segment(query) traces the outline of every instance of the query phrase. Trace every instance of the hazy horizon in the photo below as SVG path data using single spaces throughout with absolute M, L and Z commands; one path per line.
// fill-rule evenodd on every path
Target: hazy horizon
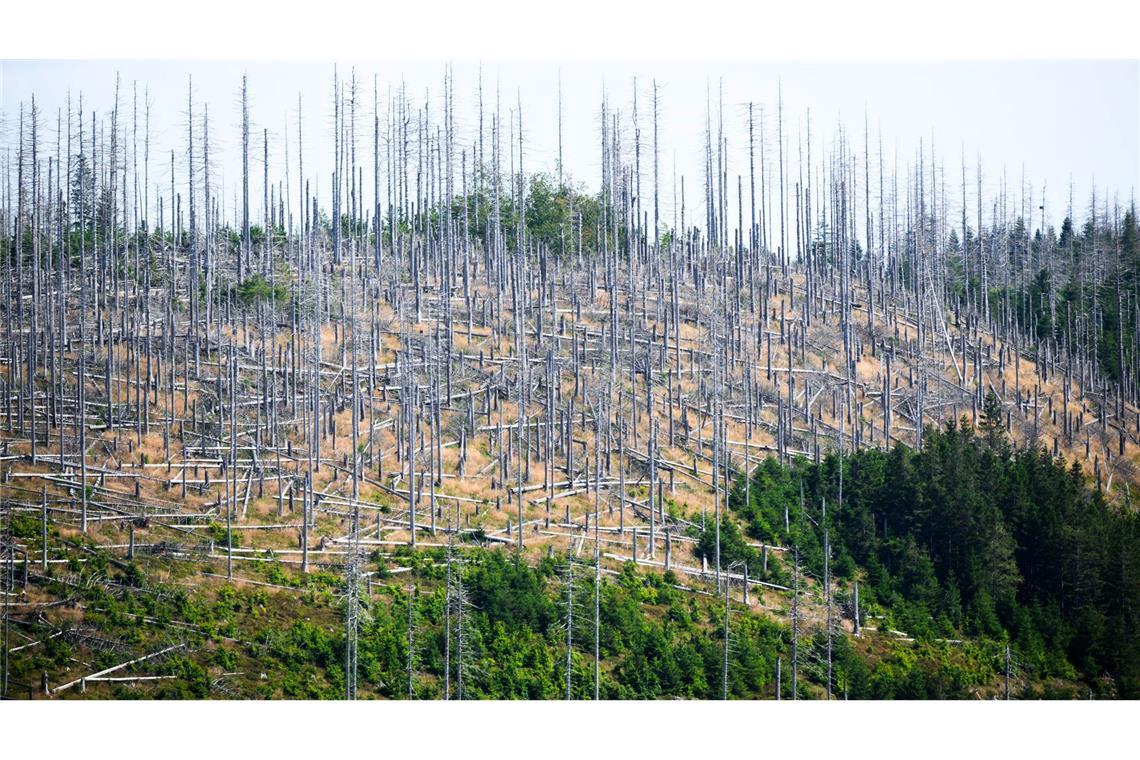
M 1098 198 L 1128 204 L 1140 180 L 1140 68 L 1136 61 L 1035 62 L 867 63 L 482 63 L 486 147 L 498 87 L 504 133 L 517 128 L 516 103 L 523 109 L 525 171 L 556 172 L 558 89 L 561 80 L 563 108 L 563 162 L 569 176 L 593 189 L 600 175 L 598 114 L 604 87 L 612 109 L 618 109 L 629 163 L 633 164 L 633 97 L 636 78 L 643 195 L 652 192 L 652 87 L 656 79 L 660 101 L 660 188 L 662 224 L 672 224 L 674 177 L 685 177 L 688 208 L 699 205 L 704 183 L 703 155 L 707 97 L 711 99 L 715 132 L 718 93 L 723 91 L 725 137 L 728 145 L 729 208 L 736 211 L 735 176 L 742 176 L 747 204 L 748 164 L 747 103 L 754 103 L 758 162 L 760 109 L 764 110 L 766 164 L 775 183 L 778 93 L 782 88 L 787 192 L 791 193 L 810 108 L 813 163 L 831 146 L 841 119 L 860 167 L 867 121 L 872 168 L 877 165 L 880 133 L 888 187 L 896 154 L 903 184 L 906 165 L 934 145 L 951 206 L 961 205 L 961 160 L 967 165 L 967 202 L 973 204 L 979 156 L 987 196 L 1004 180 L 1015 198 L 1020 197 L 1023 173 L 1035 210 L 1045 189 L 1048 221 L 1054 225 L 1066 214 L 1071 186 L 1076 217 L 1083 218 L 1094 182 Z M 251 210 L 261 206 L 263 129 L 269 130 L 270 182 L 283 178 L 287 136 L 291 181 L 297 174 L 297 97 L 303 96 L 305 175 L 317 182 L 313 192 L 326 197 L 333 149 L 331 136 L 333 63 L 210 61 L 5 61 L 0 66 L 5 147 L 14 146 L 20 104 L 37 97 L 45 143 L 54 155 L 56 116 L 71 92 L 73 109 L 82 91 L 87 125 L 92 109 L 103 115 L 112 109 L 116 71 L 121 77 L 120 99 L 129 129 L 134 85 L 138 86 L 140 163 L 144 87 L 151 97 L 150 185 L 170 188 L 170 150 L 175 150 L 176 183 L 185 183 L 186 85 L 193 78 L 196 135 L 205 104 L 209 106 L 212 184 L 223 194 L 227 216 L 240 181 L 240 92 L 242 72 L 248 72 L 251 122 Z M 357 163 L 371 176 L 373 74 L 377 74 L 383 141 L 385 96 L 404 82 L 414 110 L 429 91 L 433 122 L 441 111 L 445 63 L 406 63 L 336 63 L 343 81 L 356 72 L 360 96 L 357 117 Z M 455 121 L 461 149 L 477 138 L 479 63 L 454 62 Z

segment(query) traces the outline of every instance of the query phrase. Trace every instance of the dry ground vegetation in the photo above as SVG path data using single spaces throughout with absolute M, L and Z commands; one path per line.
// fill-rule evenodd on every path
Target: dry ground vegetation
M 840 637 L 870 658 L 887 657 L 906 632 L 877 630 L 871 609 L 856 640 L 852 590 L 793 567 L 792 548 L 749 541 L 764 556 L 764 567 L 720 566 L 719 539 L 728 487 L 764 457 L 793 458 L 922 441 L 923 426 L 977 414 L 987 390 L 1000 399 L 1014 441 L 1039 443 L 1081 465 L 1094 485 L 1122 501 L 1136 480 L 1140 417 L 1128 369 L 1114 382 L 1076 339 L 1037 340 L 1007 295 L 1025 274 L 1007 259 L 1018 203 L 1005 186 L 970 229 L 945 195 L 949 172 L 931 151 L 892 166 L 845 135 L 822 147 L 789 132 L 782 106 L 748 109 L 748 164 L 728 167 L 723 105 L 709 116 L 706 176 L 685 190 L 659 169 L 655 86 L 622 107 L 603 97 L 598 115 L 602 186 L 586 193 L 565 175 L 528 176 L 521 109 L 485 106 L 480 83 L 477 131 L 456 129 L 453 78 L 421 104 L 399 89 L 373 98 L 354 76 L 335 81 L 336 179 L 325 197 L 304 176 L 303 118 L 326 116 L 316 105 L 292 115 L 289 143 L 249 128 L 242 81 L 244 178 L 238 211 L 218 193 L 208 144 L 219 129 L 189 91 L 184 140 L 170 155 L 170 187 L 148 187 L 152 158 L 144 92 L 134 83 L 102 112 L 77 104 L 57 115 L 23 105 L 4 174 L 3 472 L 6 696 L 159 696 L 169 682 L 194 681 L 210 696 L 290 696 L 257 659 L 272 631 L 302 618 L 341 636 L 344 656 L 313 677 L 356 694 L 462 696 L 461 627 L 466 592 L 456 567 L 489 552 L 578 565 L 581 626 L 599 625 L 591 598 L 632 571 L 695 599 L 714 638 L 721 606 L 779 623 L 780 684 L 791 683 L 793 668 L 816 668 L 802 695 L 841 695 L 829 658 Z M 408 592 L 439 599 L 445 664 L 407 663 L 409 688 L 358 681 L 358 633 L 379 606 L 408 618 L 409 642 L 420 622 L 401 612 Z M 1003 690 L 1001 667 L 971 692 L 987 697 Z M 289 151 L 282 176 L 270 177 L 269 147 Z M 22 669 L 12 666 L 59 641 L 69 646 Z M 587 652 L 577 688 L 598 692 Z M 712 561 L 694 553 L 703 532 L 715 535 Z M 679 195 L 671 221 L 660 217 L 658 196 Z M 751 695 L 776 695 L 774 673 Z M 828 646 L 800 659 L 823 630 Z M 187 605 L 221 613 L 184 619 Z

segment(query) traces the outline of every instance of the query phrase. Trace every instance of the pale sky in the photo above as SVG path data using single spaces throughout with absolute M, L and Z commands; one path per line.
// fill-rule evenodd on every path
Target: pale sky
M 839 63 L 483 63 L 484 101 L 488 125 L 498 83 L 505 123 L 518 99 L 522 99 L 526 171 L 554 171 L 557 152 L 557 92 L 560 71 L 563 95 L 563 152 L 566 171 L 593 188 L 600 174 L 598 113 L 603 85 L 613 107 L 620 108 L 629 158 L 632 162 L 632 100 L 636 76 L 642 141 L 643 194 L 651 187 L 652 126 L 650 104 L 652 81 L 657 80 L 660 97 L 660 157 L 662 222 L 672 223 L 673 171 L 685 176 L 689 208 L 701 209 L 706 92 L 711 91 L 714 105 L 722 82 L 729 150 L 730 214 L 735 219 L 735 175 L 741 174 L 748 194 L 746 103 L 765 108 L 769 160 L 774 166 L 777 87 L 782 82 L 787 161 L 796 173 L 797 137 L 811 108 L 813 153 L 831 145 L 836 126 L 842 121 L 861 165 L 864 113 L 869 117 L 873 162 L 881 128 L 888 175 L 897 148 L 900 164 L 912 159 L 921 140 L 928 154 L 931 140 L 946 171 L 947 194 L 953 207 L 960 204 L 961 160 L 965 152 L 969 203 L 973 204 L 976 159 L 980 153 L 988 193 L 1005 171 L 1009 187 L 1018 194 L 1023 168 L 1037 207 L 1044 185 L 1049 216 L 1054 222 L 1064 216 L 1072 180 L 1078 219 L 1082 217 L 1094 180 L 1099 197 L 1107 190 L 1127 205 L 1140 181 L 1140 65 L 1136 62 L 1055 62 Z M 196 116 L 209 103 L 211 154 L 216 189 L 224 186 L 227 213 L 240 180 L 240 84 L 243 71 L 249 74 L 252 123 L 251 209 L 261 208 L 261 128 L 270 129 L 271 181 L 283 168 L 286 121 L 292 174 L 296 176 L 297 94 L 304 95 L 305 175 L 321 174 L 319 193 L 326 199 L 332 156 L 332 63 L 81 61 L 21 61 L 0 63 L 0 107 L 4 116 L 3 146 L 14 146 L 18 107 L 35 93 L 53 144 L 56 110 L 83 91 L 88 122 L 92 108 L 107 114 L 112 106 L 115 73 L 120 72 L 128 124 L 132 83 L 149 86 L 152 101 L 150 182 L 169 190 L 169 151 L 176 150 L 178 183 L 185 183 L 185 126 L 187 78 L 193 75 Z M 354 66 L 361 85 L 357 158 L 371 187 L 372 79 L 377 74 L 382 102 L 388 86 L 404 80 L 416 105 L 430 88 L 434 119 L 441 113 L 444 63 L 385 64 L 340 62 L 338 71 L 347 79 Z M 456 122 L 462 144 L 470 145 L 476 135 L 478 63 L 455 62 Z

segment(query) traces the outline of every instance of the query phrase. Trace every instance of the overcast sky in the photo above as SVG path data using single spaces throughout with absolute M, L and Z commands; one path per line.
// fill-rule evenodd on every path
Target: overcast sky
M 1140 181 L 1140 66 L 1135 62 L 765 63 L 483 63 L 484 103 L 490 113 L 498 86 L 504 115 L 522 99 L 526 170 L 555 170 L 559 71 L 563 85 L 563 163 L 574 177 L 592 186 L 600 175 L 598 112 L 603 85 L 613 106 L 621 109 L 626 138 L 632 146 L 632 101 L 636 77 L 643 148 L 643 188 L 651 179 L 651 87 L 656 78 L 660 97 L 660 165 L 663 221 L 671 221 L 674 170 L 685 177 L 690 207 L 698 203 L 702 185 L 706 93 L 723 87 L 730 178 L 742 174 L 747 194 L 746 103 L 765 108 L 769 158 L 774 161 L 777 90 L 782 82 L 788 160 L 795 172 L 797 131 L 804 130 L 806 108 L 811 108 L 814 150 L 830 147 L 836 125 L 843 122 L 861 161 L 865 112 L 870 124 L 873 161 L 881 129 L 888 174 L 896 149 L 902 164 L 915 155 L 920 139 L 928 151 L 932 141 L 944 166 L 950 203 L 958 205 L 962 152 L 968 166 L 968 202 L 972 203 L 976 160 L 980 154 L 988 193 L 1005 172 L 1013 191 L 1019 190 L 1023 168 L 1037 206 L 1044 186 L 1050 219 L 1064 216 L 1071 180 L 1080 217 L 1094 182 L 1101 196 L 1106 189 L 1126 205 Z M 228 211 L 240 176 L 240 85 L 242 73 L 248 72 L 254 133 L 251 207 L 261 208 L 261 128 L 270 130 L 271 181 L 284 165 L 284 138 L 288 129 L 290 160 L 296 162 L 297 94 L 303 94 L 306 176 L 320 175 L 320 193 L 326 197 L 332 153 L 332 63 L 76 61 L 3 62 L 0 103 L 5 117 L 4 146 L 14 145 L 18 106 L 35 94 L 54 141 L 55 111 L 83 91 L 88 121 L 91 109 L 110 111 L 116 71 L 121 75 L 123 107 L 130 108 L 132 84 L 149 87 L 151 102 L 151 183 L 169 188 L 169 150 L 175 149 L 184 164 L 187 80 L 192 74 L 197 112 L 209 103 L 211 154 L 216 187 L 224 187 Z M 430 89 L 434 114 L 440 113 L 444 63 L 384 64 L 341 62 L 338 71 L 347 78 L 354 67 L 362 89 L 357 161 L 371 171 L 372 79 L 377 74 L 382 100 L 389 86 L 404 81 L 417 101 Z M 478 63 L 455 63 L 456 120 L 462 141 L 470 144 L 476 134 Z M 184 165 L 177 168 L 179 183 L 186 181 Z

